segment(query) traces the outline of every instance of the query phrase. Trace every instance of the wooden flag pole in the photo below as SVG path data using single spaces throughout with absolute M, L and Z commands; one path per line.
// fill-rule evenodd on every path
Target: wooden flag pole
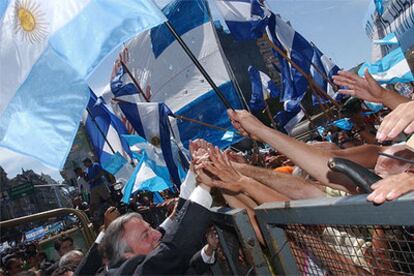
M 151 102 L 145 94 L 138 82 L 133 75 L 125 63 L 120 59 L 121 64 L 130 78 L 131 78 L 139 93 L 140 94 L 142 95 L 146 102 Z
M 173 117 L 174 117 L 180 120 L 186 121 L 197 124 L 214 129 L 222 131 L 228 131 L 228 129 L 217 126 L 210 124 L 194 119 L 184 116 L 178 114 L 174 114 L 170 116 Z M 113 101 L 124 103 L 131 103 L 120 99 L 116 98 L 112 98 Z M 236 130 L 235 133 L 237 133 L 239 134 Z

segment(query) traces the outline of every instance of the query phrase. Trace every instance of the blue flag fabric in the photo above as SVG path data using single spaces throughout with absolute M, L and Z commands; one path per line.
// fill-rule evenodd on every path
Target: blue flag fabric
M 384 11 L 383 2 L 383 0 L 373 0 L 375 3 L 376 10 L 379 15 L 382 15 Z
M 252 66 L 249 66 L 248 71 L 249 76 L 251 83 L 251 90 L 252 88 L 251 98 L 249 104 L 251 111 L 255 112 L 263 110 L 265 107 L 265 101 L 270 98 L 277 98 L 280 94 L 279 90 L 272 80 L 264 73 L 258 70 Z
M 55 1 L 30 1 L 10 0 L 1 4 L 0 31 L 1 42 L 0 63 L 5 66 L 0 66 L 0 89 L 2 96 L 0 103 L 0 146 L 31 156 L 52 167 L 62 170 L 73 141 L 83 112 L 89 100 L 89 90 L 86 80 L 111 51 L 132 37 L 165 21 L 165 17 L 159 9 L 151 0 L 97 1 L 79 1 L 75 0 Z M 25 15 L 32 16 L 30 21 Z M 28 12 L 20 14 L 23 10 Z M 29 22 L 30 27 L 25 26 Z
M 146 162 L 155 173 L 158 177 L 159 176 L 164 179 L 166 183 L 170 186 L 174 185 L 172 184 L 170 174 L 160 149 L 147 142 L 143 137 L 136 135 L 122 135 L 129 145 L 132 152 L 133 158 L 140 160 L 145 152 L 146 158 Z
M 343 130 L 349 131 L 352 130 L 353 126 L 353 125 L 352 121 L 348 118 L 341 118 L 343 119 L 336 120 L 331 123 L 331 125 L 333 125 Z
M 314 49 L 314 53 L 312 59 L 312 64 L 310 72 L 313 79 L 316 83 L 322 90 L 327 92 L 327 94 L 335 100 L 338 101 L 344 98 L 343 95 L 335 91 L 334 87 L 332 87 L 326 79 L 333 81 L 332 77 L 337 74 L 340 68 L 335 64 L 314 45 L 312 45 Z M 315 105 L 319 103 L 323 103 L 328 100 L 323 100 L 319 97 L 312 95 L 313 103 Z
M 135 169 L 132 175 L 125 186 L 124 185 L 122 202 L 128 204 L 130 199 L 131 195 L 139 191 L 143 191 L 145 190 L 153 192 L 161 191 L 169 188 L 170 187 L 166 181 L 161 177 L 155 174 L 151 167 L 148 165 L 146 153 L 144 152 L 141 157 L 138 164 Z
M 110 84 L 111 91 L 114 95 L 115 97 L 119 97 L 127 95 L 134 95 L 139 93 L 137 89 L 133 83 L 125 83 L 124 77 L 125 75 L 125 70 L 123 66 L 121 66 L 116 75 L 111 81 Z
M 414 78 L 409 65 L 401 48 L 399 47 L 392 51 L 380 60 L 374 63 L 364 63 L 360 68 L 358 72 L 359 76 L 364 76 L 365 69 L 367 69 L 374 79 L 381 84 L 391 84 L 399 82 L 413 82 Z
M 163 12 L 167 17 L 172 26 L 174 27 L 178 35 L 180 36 L 197 27 L 198 26 L 202 25 L 210 20 L 208 9 L 204 1 L 193 1 L 176 1 L 172 2 L 163 8 Z M 161 55 L 163 51 L 175 41 L 174 37 L 165 25 L 161 25 L 151 30 L 151 38 L 154 54 L 156 58 Z
M 237 40 L 255 40 L 262 36 L 268 19 L 268 14 L 258 0 L 216 0 L 216 4 L 228 27 L 233 37 Z
M 301 107 L 297 107 L 297 109 L 290 112 L 286 111 L 280 111 L 274 116 L 274 120 L 277 124 L 279 128 L 280 129 L 286 133 L 290 135 L 291 134 L 294 127 L 302 120 L 304 116 L 304 112 L 299 108 Z
M 118 153 L 125 157 L 132 156 L 128 143 L 121 135 L 128 134 L 125 127 L 118 117 L 109 110 L 101 99 L 98 99 L 94 93 L 90 90 L 91 96 L 88 105 L 88 115 L 85 124 L 87 133 L 94 148 L 95 153 L 98 158 L 101 165 L 104 169 L 106 169 L 112 166 L 111 164 L 114 159 L 114 155 Z M 111 148 L 105 139 L 111 144 L 112 148 L 116 153 L 112 152 Z M 110 171 L 113 169 L 107 169 Z
M 309 43 L 298 33 L 278 16 L 273 14 L 272 14 L 268 21 L 267 31 L 270 39 L 275 45 L 277 47 L 284 51 L 287 55 L 307 73 L 310 71 L 310 64 L 313 54 L 313 50 Z M 291 67 L 289 63 L 278 53 L 276 53 L 280 64 L 282 77 L 283 91 L 282 97 L 280 97 L 280 101 L 283 102 L 287 100 L 295 99 L 304 95 L 308 87 L 308 83 L 304 76 L 298 72 L 295 68 Z

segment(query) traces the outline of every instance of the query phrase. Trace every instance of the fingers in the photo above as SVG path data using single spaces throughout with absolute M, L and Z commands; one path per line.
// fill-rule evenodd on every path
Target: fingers
M 377 138 L 380 142 L 393 139 L 399 135 L 403 131 L 408 130 L 406 131 L 414 130 L 414 112 L 413 108 L 414 108 L 413 102 L 408 102 L 400 105 L 393 111 L 385 117 L 380 126 L 377 133 Z
M 357 82 L 353 79 L 350 79 L 350 78 L 339 75 L 334 75 L 336 76 L 333 76 L 334 83 L 341 86 L 346 86 L 353 85 Z
M 412 122 L 404 129 L 404 133 L 408 135 L 414 132 L 414 121 Z
M 338 90 L 338 93 L 346 95 L 355 96 L 356 94 L 354 90 L 350 89 L 342 89 Z

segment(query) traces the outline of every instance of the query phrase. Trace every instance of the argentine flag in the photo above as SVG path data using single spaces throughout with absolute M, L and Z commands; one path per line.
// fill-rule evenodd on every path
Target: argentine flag
M 63 1 L 47 0 L 11 0 L 5 5 L 0 5 L 0 89 L 1 93 L 0 110 L 0 146 L 34 157 L 55 168 L 61 169 L 69 151 L 84 110 L 89 100 L 89 88 L 85 81 L 106 56 L 115 48 L 138 33 L 162 23 L 166 18 L 151 0 L 67 0 Z
M 169 122 L 169 115 L 172 115 L 172 111 L 163 103 L 141 103 L 119 102 L 120 108 L 127 119 L 134 129 L 138 134 L 160 150 L 167 166 L 170 174 L 175 184 L 180 185 L 181 181 L 178 172 L 178 167 L 174 161 L 171 143 L 171 136 Z
M 400 82 L 413 82 L 414 78 L 409 65 L 400 46 L 394 50 L 381 59 L 374 63 L 365 63 L 359 68 L 358 74 L 363 78 L 366 68 L 375 80 L 381 84 L 390 84 Z
M 144 138 L 137 135 L 122 135 L 129 145 L 134 159 L 141 160 L 145 152 L 145 161 L 148 166 L 154 171 L 156 175 L 162 178 L 169 186 L 173 186 L 168 168 L 162 154 L 161 149 L 158 148 L 149 143 Z
M 126 184 L 123 189 L 123 196 L 122 200 L 125 204 L 129 203 L 130 196 L 134 193 L 138 191 L 143 191 L 145 190 L 153 192 L 161 191 L 169 188 L 170 187 L 164 179 L 157 175 L 155 173 L 148 163 L 146 154 L 144 152 L 141 157 L 139 162 L 130 178 Z

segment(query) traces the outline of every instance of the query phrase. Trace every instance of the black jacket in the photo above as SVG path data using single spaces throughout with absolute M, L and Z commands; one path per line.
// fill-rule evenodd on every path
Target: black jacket
M 207 209 L 193 202 L 180 199 L 177 213 L 168 231 L 163 237 L 159 246 L 149 254 L 145 256 L 135 256 L 114 267 L 110 268 L 105 275 L 128 275 L 135 274 L 139 275 L 184 274 L 188 271 L 190 266 L 192 266 L 192 271 L 201 274 L 208 270 L 209 266 L 203 263 L 199 252 L 196 258 L 192 258 L 203 247 L 204 235 L 210 223 L 210 213 Z M 102 264 L 102 260 L 96 249 L 98 247 L 94 244 L 89 251 L 85 259 L 78 268 L 75 275 L 88 275 L 95 274 L 99 267 L 97 264 Z

